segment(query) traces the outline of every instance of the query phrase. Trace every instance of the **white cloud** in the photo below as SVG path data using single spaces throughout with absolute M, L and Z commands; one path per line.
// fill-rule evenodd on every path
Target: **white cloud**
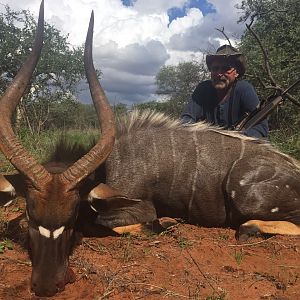
M 91 10 L 95 12 L 94 39 L 94 58 L 96 67 L 100 68 L 103 73 L 103 85 L 111 101 L 135 102 L 151 98 L 155 92 L 155 77 L 161 66 L 167 63 L 176 63 L 190 59 L 202 59 L 202 52 L 208 49 L 214 49 L 219 46 L 222 35 L 214 29 L 224 27 L 229 36 L 239 36 L 244 29 L 242 25 L 236 23 L 239 17 L 238 12 L 233 6 L 242 0 L 208 0 L 216 8 L 216 13 L 204 14 L 197 8 L 190 8 L 184 17 L 175 19 L 169 25 L 168 9 L 175 7 L 181 8 L 189 0 L 136 0 L 133 6 L 125 7 L 120 0 L 45 0 L 45 18 L 47 22 L 52 24 L 65 34 L 69 34 L 69 40 L 72 44 L 79 45 L 84 42 Z M 37 17 L 40 0 L 2 0 L 1 2 L 15 9 L 28 9 Z M 0 4 L 0 12 L 5 8 Z
M 169 57 L 163 44 L 157 41 L 151 41 L 144 45 L 137 44 L 139 43 L 130 44 L 125 47 L 118 48 L 116 42 L 111 42 L 96 49 L 95 53 L 96 67 L 99 63 L 99 69 L 102 65 L 102 67 L 106 67 L 113 68 L 117 70 L 129 72 L 133 74 L 150 75 L 156 74 L 161 66 Z
M 175 65 L 179 63 L 179 62 L 194 61 L 202 61 L 204 55 L 202 52 L 186 51 L 173 50 L 169 50 L 170 57 L 166 62 L 167 65 Z
M 135 2 L 134 9 L 138 12 L 142 14 L 163 13 L 164 13 L 169 9 L 173 7 L 181 7 L 188 1 L 186 0 L 138 0 Z
M 192 8 L 188 10 L 187 15 L 181 18 L 176 18 L 178 19 L 173 20 L 169 27 L 171 34 L 171 35 L 178 34 L 185 32 L 188 29 L 192 27 L 200 25 L 203 20 L 203 15 L 201 11 L 196 8 Z
M 149 15 L 139 15 L 117 20 L 107 25 L 102 29 L 102 28 L 96 38 L 103 43 L 112 40 L 116 42 L 119 47 L 124 47 L 130 44 L 135 43 L 144 44 L 151 40 L 159 40 L 163 41 L 165 37 L 162 31 L 167 31 L 168 18 L 166 14 L 160 15 L 154 14 Z

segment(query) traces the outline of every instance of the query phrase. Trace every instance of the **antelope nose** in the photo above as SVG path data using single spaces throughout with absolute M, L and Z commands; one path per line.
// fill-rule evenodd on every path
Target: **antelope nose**
M 64 286 L 60 285 L 62 284 L 58 284 L 51 286 L 40 285 L 36 282 L 33 282 L 31 285 L 31 290 L 34 292 L 36 296 L 41 297 L 51 297 L 55 295 L 58 292 L 64 289 Z

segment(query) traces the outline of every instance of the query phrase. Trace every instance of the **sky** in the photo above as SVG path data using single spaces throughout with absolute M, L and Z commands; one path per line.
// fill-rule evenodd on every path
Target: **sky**
M 234 7 L 243 0 L 50 0 L 45 0 L 45 20 L 65 34 L 69 34 L 69 42 L 73 45 L 80 45 L 84 42 L 91 11 L 94 10 L 95 17 L 93 54 L 95 67 L 102 71 L 101 83 L 111 104 L 124 103 L 129 105 L 157 99 L 155 80 L 155 76 L 162 66 L 176 64 L 186 61 L 203 59 L 203 53 L 214 52 L 224 41 L 224 36 L 215 29 L 224 27 L 227 35 L 231 38 L 233 43 L 238 41 L 245 28 L 243 23 L 236 23 L 242 12 Z M 6 4 L 15 9 L 28 9 L 37 18 L 40 0 L 0 0 L 0 11 L 3 11 Z M 84 90 L 80 95 L 80 100 L 87 103 L 91 101 L 88 90 Z

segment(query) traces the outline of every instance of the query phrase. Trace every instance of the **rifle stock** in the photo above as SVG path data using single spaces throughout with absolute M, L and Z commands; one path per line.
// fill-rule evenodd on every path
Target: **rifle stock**
M 274 109 L 277 105 L 283 101 L 283 100 L 282 96 L 278 96 L 264 106 L 256 109 L 241 120 L 234 126 L 234 129 L 238 131 L 243 131 L 247 130 L 251 128 L 267 117 Z
M 298 84 L 300 83 L 300 79 L 299 79 L 295 82 L 284 91 L 279 96 L 275 97 L 270 100 L 264 105 L 259 107 L 250 113 L 245 116 L 240 120 L 233 126 L 233 129 L 237 131 L 243 131 L 247 130 L 251 128 L 263 120 L 273 111 L 275 107 L 281 103 L 283 100 L 284 102 L 283 96 L 290 90 Z

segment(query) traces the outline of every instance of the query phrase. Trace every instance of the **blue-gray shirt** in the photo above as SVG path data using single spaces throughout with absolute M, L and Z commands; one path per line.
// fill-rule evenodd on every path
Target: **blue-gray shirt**
M 259 100 L 254 88 L 250 83 L 244 80 L 238 80 L 233 88 L 229 98 L 219 104 L 218 102 L 216 89 L 212 85 L 211 79 L 200 83 L 193 92 L 191 99 L 186 106 L 181 116 L 182 121 L 185 123 L 194 123 L 205 119 L 207 122 L 227 128 L 231 128 L 235 124 L 247 113 L 252 112 L 259 104 Z M 245 135 L 260 138 L 268 136 L 268 124 L 266 119 L 244 132 Z

